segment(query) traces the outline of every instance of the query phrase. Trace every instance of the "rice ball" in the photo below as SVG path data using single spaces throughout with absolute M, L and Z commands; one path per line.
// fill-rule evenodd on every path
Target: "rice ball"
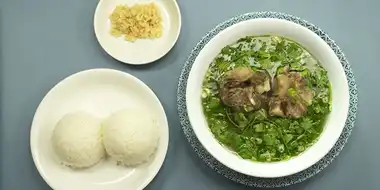
M 63 164 L 69 167 L 76 169 L 84 168 L 92 166 L 99 162 L 105 155 L 105 151 L 102 140 L 101 120 L 98 118 L 86 112 L 78 111 L 79 112 L 69 113 L 63 116 L 58 122 L 53 132 L 52 137 L 52 142 L 53 148 L 55 152 L 58 156 Z
M 157 147 L 159 139 L 158 127 L 153 117 L 148 113 L 141 110 L 129 109 L 123 109 L 112 114 L 103 122 L 103 141 L 106 151 L 110 157 L 117 161 L 117 163 L 126 166 L 131 166 L 140 164 L 149 160 L 154 153 Z

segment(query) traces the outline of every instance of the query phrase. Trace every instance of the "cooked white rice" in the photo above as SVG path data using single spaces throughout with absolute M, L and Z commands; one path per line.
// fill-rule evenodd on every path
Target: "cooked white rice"
M 75 168 L 84 168 L 92 166 L 99 162 L 105 155 L 105 151 L 102 142 L 101 125 L 101 121 L 96 117 L 86 112 L 81 111 L 73 113 L 70 113 L 62 117 L 56 126 L 53 132 L 52 139 L 53 148 L 55 152 L 58 156 L 63 164 L 70 167 Z
M 159 140 L 158 127 L 151 115 L 141 110 L 129 109 L 124 109 L 113 114 L 103 122 L 103 128 L 104 146 L 108 154 L 120 164 L 128 166 L 136 165 L 148 161 L 155 151 Z

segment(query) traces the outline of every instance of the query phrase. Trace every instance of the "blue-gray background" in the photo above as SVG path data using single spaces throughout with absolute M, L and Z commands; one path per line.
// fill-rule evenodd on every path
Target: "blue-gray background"
M 308 190 L 373 190 L 380 189 L 380 149 L 379 102 L 380 92 L 377 88 L 380 80 L 379 71 L 380 17 L 380 1 L 376 0 L 351 1 L 345 0 L 320 0 L 316 1 L 292 0 L 178 0 L 182 13 L 182 33 L 174 49 L 162 59 L 146 66 L 134 67 L 119 63 L 104 53 L 94 36 L 93 27 L 93 15 L 98 0 L 0 0 L 0 130 L 0 190 L 45 190 L 50 189 L 40 177 L 32 161 L 29 146 L 29 134 L 32 118 L 36 108 L 47 91 L 66 76 L 82 70 L 101 67 L 117 69 L 131 73 L 141 79 L 154 90 L 162 102 L 168 116 L 170 127 L 170 143 L 166 161 L 159 174 L 147 189 L 152 190 L 217 190 L 250 189 L 226 179 L 208 168 L 197 156 L 190 147 L 181 130 L 176 108 L 176 87 L 182 66 L 191 50 L 205 33 L 219 23 L 238 14 L 255 11 L 278 11 L 296 15 L 313 23 L 325 30 L 341 47 L 352 65 L 359 88 L 359 108 L 356 126 L 344 150 L 333 163 L 317 176 L 305 182 L 285 189 Z

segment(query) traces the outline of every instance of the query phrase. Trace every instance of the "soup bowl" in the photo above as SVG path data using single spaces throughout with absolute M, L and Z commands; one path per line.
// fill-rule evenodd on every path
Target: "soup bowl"
M 313 165 L 326 155 L 335 144 L 343 130 L 348 113 L 349 103 L 349 89 L 346 76 L 338 58 L 328 44 L 316 34 L 310 30 L 302 26 L 292 22 L 284 20 L 272 18 L 260 18 L 240 22 L 225 29 L 212 38 L 199 53 L 193 64 L 187 81 L 186 92 L 186 103 L 187 111 L 190 123 L 195 134 L 202 145 L 211 155 L 221 163 L 231 169 L 243 174 L 256 177 L 269 178 L 283 177 L 297 173 Z M 328 78 L 331 84 L 332 109 L 326 120 L 323 131 L 317 141 L 310 147 L 300 154 L 288 160 L 276 162 L 259 162 L 243 159 L 220 143 L 214 136 L 210 130 L 203 111 L 201 96 L 202 90 L 202 84 L 206 73 L 212 61 L 220 52 L 223 47 L 234 43 L 241 38 L 248 36 L 259 36 L 262 35 L 272 35 L 281 36 L 292 40 L 298 43 L 308 50 L 320 63 L 328 71 Z

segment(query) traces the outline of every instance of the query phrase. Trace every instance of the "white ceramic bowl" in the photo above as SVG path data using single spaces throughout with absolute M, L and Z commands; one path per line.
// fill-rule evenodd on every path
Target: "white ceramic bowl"
M 194 132 L 201 143 L 209 153 L 224 165 L 238 172 L 251 176 L 267 178 L 272 178 L 290 175 L 301 171 L 311 166 L 326 155 L 338 139 L 344 127 L 348 112 L 349 102 L 349 95 L 347 79 L 339 60 L 331 48 L 317 35 L 308 29 L 295 23 L 278 19 L 263 18 L 244 21 L 227 28 L 219 33 L 206 44 L 196 59 L 191 69 L 187 83 L 186 96 L 186 103 L 189 119 Z M 242 37 L 256 35 L 263 35 L 265 34 L 277 35 L 289 38 L 299 43 L 309 50 L 321 63 L 328 72 L 328 77 L 332 86 L 332 110 L 326 123 L 324 130 L 319 139 L 314 145 L 298 156 L 286 161 L 271 163 L 262 163 L 245 160 L 223 147 L 214 137 L 209 128 L 204 116 L 201 103 L 201 97 L 202 83 L 207 70 L 212 61 L 220 52 L 222 48 L 235 42 Z
M 96 36 L 102 48 L 112 57 L 122 62 L 129 64 L 138 65 L 150 63 L 159 59 L 169 52 L 175 44 L 179 36 L 181 28 L 181 15 L 179 7 L 176 0 L 100 0 L 97 6 L 94 17 L 94 28 Z M 158 7 L 161 13 L 163 21 L 163 33 L 160 38 L 151 40 L 149 39 L 139 39 L 133 43 L 131 42 L 125 41 L 123 37 L 116 38 L 110 34 L 110 25 L 109 16 L 117 5 L 123 5 L 125 4 L 131 6 L 135 4 L 144 4 L 154 2 Z

